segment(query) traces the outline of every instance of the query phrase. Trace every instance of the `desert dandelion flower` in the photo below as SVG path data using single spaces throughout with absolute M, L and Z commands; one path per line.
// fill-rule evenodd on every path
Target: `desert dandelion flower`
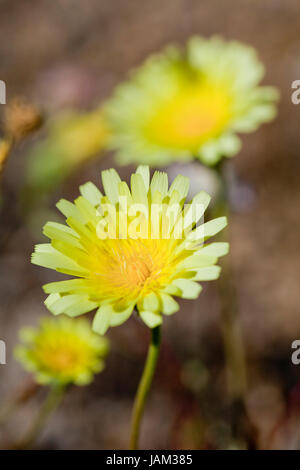
M 95 373 L 100 372 L 104 367 L 104 358 L 108 351 L 108 340 L 99 336 L 92 331 L 88 321 L 84 319 L 75 320 L 63 316 L 57 319 L 53 318 L 43 318 L 38 328 L 22 328 L 20 335 L 23 344 L 18 346 L 15 353 L 16 357 L 29 372 L 33 373 L 37 382 L 44 385 L 66 384 L 85 385 L 91 382 Z
M 107 145 L 108 131 L 101 108 L 96 109 L 88 112 L 70 111 L 65 111 L 56 115 L 49 120 L 46 127 L 47 132 L 45 138 L 39 141 L 31 148 L 27 163 L 26 174 L 26 182 L 29 189 L 34 190 L 34 194 L 49 191 L 83 164 L 100 154 Z
M 254 131 L 261 123 L 269 121 L 275 116 L 277 93 L 275 88 L 258 86 L 264 74 L 264 69 L 253 48 L 236 41 L 225 42 L 219 36 L 208 39 L 195 37 L 189 40 L 184 51 L 171 46 L 160 54 L 152 56 L 139 68 L 134 71 L 130 80 L 123 84 L 119 85 L 106 107 L 107 118 L 112 131 L 110 140 L 112 148 L 116 149 L 121 163 L 136 162 L 157 165 L 164 165 L 174 160 L 185 161 L 197 157 L 205 164 L 214 165 L 223 157 L 231 157 L 239 151 L 241 144 L 237 133 Z
M 152 329 L 162 323 L 162 314 L 170 315 L 180 309 L 173 296 L 195 299 L 201 291 L 200 281 L 217 279 L 220 269 L 216 264 L 219 257 L 228 252 L 228 243 L 211 243 L 207 241 L 226 225 L 226 217 L 221 217 L 196 227 L 196 223 L 202 218 L 210 198 L 204 191 L 195 196 L 189 205 L 184 206 L 189 186 L 188 178 L 178 175 L 168 189 L 168 175 L 162 172 L 155 172 L 150 182 L 149 167 L 141 166 L 131 177 L 131 190 L 114 169 L 102 171 L 102 180 L 106 195 L 102 195 L 95 185 L 89 182 L 80 187 L 81 195 L 73 204 L 63 199 L 56 205 L 66 217 L 67 226 L 49 221 L 44 228 L 44 234 L 51 239 L 51 244 L 36 245 L 32 258 L 33 263 L 70 275 L 77 278 L 46 284 L 44 289 L 49 295 L 45 302 L 49 310 L 56 315 L 63 313 L 72 317 L 80 315 L 97 308 L 93 329 L 103 335 L 109 327 L 122 324 L 132 313 L 136 306 L 142 320 Z
M 13 448 L 22 449 L 31 447 L 51 414 L 59 405 L 69 385 L 88 385 L 93 379 L 95 374 L 103 370 L 104 366 L 104 359 L 108 351 L 108 340 L 96 334 L 92 331 L 88 321 L 84 319 L 75 320 L 67 317 L 59 318 L 42 318 L 37 328 L 23 328 L 20 332 L 21 344 L 15 350 L 15 356 L 27 371 L 32 373 L 37 383 L 49 387 L 49 392 L 36 417 L 31 424 L 25 436 Z
M 103 335 L 108 327 L 122 324 L 131 315 L 135 306 L 142 320 L 152 329 L 152 338 L 143 374 L 136 396 L 133 410 L 130 447 L 137 448 L 140 424 L 146 398 L 150 388 L 158 357 L 160 340 L 160 326 L 163 314 L 170 315 L 180 309 L 173 296 L 194 299 L 200 294 L 201 286 L 198 281 L 212 280 L 219 276 L 218 258 L 228 252 L 228 243 L 210 243 L 210 238 L 226 226 L 226 217 L 220 217 L 200 225 L 199 223 L 211 198 L 204 192 L 198 193 L 188 205 L 184 205 L 189 187 L 189 179 L 178 174 L 169 188 L 167 173 L 155 172 L 150 182 L 149 166 L 140 166 L 131 177 L 131 189 L 112 168 L 101 173 L 105 196 L 91 182 L 80 187 L 81 195 L 73 204 L 65 200 L 58 202 L 58 207 L 67 218 L 67 226 L 49 222 L 44 228 L 45 235 L 51 238 L 51 244 L 37 245 L 31 262 L 77 277 L 73 279 L 48 284 L 43 287 L 49 295 L 45 303 L 54 315 L 64 313 L 73 317 L 97 308 L 93 323 L 93 329 Z

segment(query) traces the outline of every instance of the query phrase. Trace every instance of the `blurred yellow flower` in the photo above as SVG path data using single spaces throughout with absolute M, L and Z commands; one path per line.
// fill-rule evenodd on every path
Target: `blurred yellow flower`
M 25 328 L 21 330 L 20 335 L 21 339 L 24 344 L 17 347 L 15 353 L 17 359 L 21 362 L 25 369 L 33 373 L 38 383 L 45 384 L 59 384 L 63 385 L 71 383 L 78 385 L 84 385 L 91 382 L 94 374 L 101 371 L 104 367 L 104 358 L 108 351 L 108 341 L 93 333 L 88 322 L 84 319 L 76 320 L 65 317 L 58 318 L 60 319 L 46 318 L 42 319 L 38 328 Z
M 28 159 L 27 168 L 27 182 L 30 187 L 42 190 L 48 190 L 59 183 L 81 164 L 95 156 L 104 149 L 107 144 L 109 132 L 101 109 L 88 112 L 69 111 L 55 116 L 49 123 L 47 136 L 32 148 Z
M 101 109 L 85 113 L 71 112 L 65 113 L 57 118 L 53 121 L 50 134 L 52 139 L 60 149 L 65 158 L 74 164 L 78 163 L 93 156 L 103 148 L 108 137 L 108 129 L 105 123 Z
M 117 150 L 120 161 L 124 163 L 137 162 L 155 165 L 164 165 L 174 160 L 183 161 L 198 157 L 204 164 L 215 165 L 221 158 L 235 155 L 240 149 L 240 140 L 235 133 L 254 131 L 262 123 L 273 119 L 276 113 L 276 102 L 278 94 L 275 88 L 258 86 L 264 74 L 264 67 L 259 61 L 253 48 L 235 41 L 226 42 L 216 36 L 210 39 L 195 37 L 188 41 L 185 51 L 172 47 L 167 48 L 162 54 L 152 56 L 139 68 L 134 71 L 129 81 L 117 87 L 114 95 L 106 106 L 106 116 L 112 130 L 110 138 L 110 146 Z

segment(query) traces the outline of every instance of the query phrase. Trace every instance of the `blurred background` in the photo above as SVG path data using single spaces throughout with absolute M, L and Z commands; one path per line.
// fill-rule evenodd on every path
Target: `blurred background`
M 40 110 L 44 124 L 37 117 L 38 129 L 14 147 L 1 177 L 0 224 L 0 337 L 7 345 L 7 365 L 0 365 L 0 404 L 19 391 L 29 378 L 12 356 L 20 327 L 35 324 L 41 315 L 49 315 L 43 303 L 42 284 L 54 280 L 54 273 L 29 263 L 34 244 L 45 240 L 41 233 L 42 224 L 48 219 L 59 220 L 54 203 L 61 197 L 72 199 L 77 196 L 79 185 L 89 180 L 100 184 L 100 170 L 117 166 L 110 152 L 101 152 L 101 140 L 80 154 L 73 165 L 60 166 L 53 163 L 57 149 L 40 147 L 46 166 L 37 164 L 33 153 L 46 134 L 53 132 L 53 119 L 65 113 L 94 110 L 127 75 L 129 69 L 137 65 L 149 54 L 172 42 L 182 44 L 193 34 L 208 36 L 215 34 L 249 43 L 256 48 L 266 68 L 265 84 L 278 86 L 281 96 L 278 117 L 255 133 L 242 137 L 243 148 L 233 162 L 237 179 L 232 195 L 231 248 L 238 301 L 247 356 L 249 379 L 246 401 L 247 412 L 257 448 L 272 449 L 300 449 L 300 367 L 291 363 L 291 341 L 300 338 L 299 280 L 300 274 L 300 184 L 300 107 L 291 103 L 291 82 L 300 78 L 300 3 L 296 0 L 226 0 L 166 0 L 162 1 L 110 0 L 0 0 L 0 77 L 7 85 L 7 105 L 0 105 L 1 118 L 17 101 L 34 113 Z M 204 284 L 203 294 L 195 301 L 181 301 L 181 311 L 164 320 L 161 356 L 142 426 L 141 448 L 184 449 L 220 449 L 230 447 L 223 347 L 219 321 L 220 306 L 214 282 Z M 105 369 L 90 386 L 72 389 L 39 438 L 37 447 L 51 449 L 121 449 L 127 447 L 131 407 L 147 349 L 150 331 L 133 316 L 128 322 L 108 332 L 113 346 Z M 43 401 L 43 390 L 15 414 L 0 432 L 0 447 L 24 432 Z M 213 177 L 208 175 L 203 184 L 210 193 L 214 191 Z M 127 180 L 134 167 L 119 167 L 118 172 Z M 168 170 L 171 176 L 183 171 L 178 164 Z M 184 171 L 192 176 L 196 172 L 192 163 Z

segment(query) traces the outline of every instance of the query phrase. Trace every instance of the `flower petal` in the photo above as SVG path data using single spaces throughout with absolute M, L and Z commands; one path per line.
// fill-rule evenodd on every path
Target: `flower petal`
M 147 165 L 141 165 L 137 167 L 136 173 L 141 175 L 143 178 L 144 183 L 147 193 L 149 189 L 150 175 L 149 166 Z
M 91 311 L 98 307 L 99 303 L 92 301 L 87 298 L 82 298 L 82 299 L 69 307 L 65 309 L 64 313 L 69 316 L 72 317 L 76 317 L 83 314 Z
M 184 221 L 183 228 L 186 229 L 194 224 L 198 222 L 203 215 L 211 199 L 211 198 L 205 191 L 201 191 L 194 197 L 192 201 L 189 205 L 184 212 Z
M 55 302 L 61 298 L 59 294 L 57 293 L 53 293 L 49 295 L 44 302 L 44 303 L 49 310 L 51 311 L 51 307 Z
M 99 220 L 99 214 L 94 206 L 86 199 L 82 196 L 81 196 L 74 200 L 76 206 L 79 210 L 82 216 L 85 220 L 87 224 L 92 222 L 95 226 Z
M 120 197 L 125 197 L 127 200 L 127 205 L 130 206 L 133 202 L 131 193 L 128 186 L 126 182 L 120 182 L 118 186 L 119 196 Z
M 202 289 L 202 286 L 195 282 L 187 279 L 177 279 L 172 282 L 172 286 L 173 285 L 180 289 L 181 292 L 180 292 L 179 296 L 186 299 L 196 299 L 200 293 Z
M 147 311 L 140 311 L 139 314 L 144 322 L 148 327 L 153 328 L 160 325 L 162 322 L 162 316 L 159 314 Z
M 71 202 L 64 199 L 61 199 L 56 205 L 56 206 L 65 217 L 67 218 L 71 217 L 78 220 L 79 222 L 84 223 L 85 223 L 84 217 L 82 215 L 76 206 L 72 203 Z
M 78 234 L 74 230 L 67 226 L 59 223 L 53 222 L 47 222 L 43 228 L 43 234 L 51 239 L 56 239 L 65 242 L 78 248 L 82 248 L 79 239 Z
M 218 278 L 220 274 L 221 268 L 218 266 L 210 266 L 212 267 L 207 267 L 201 268 L 197 270 L 195 275 L 192 279 L 195 281 L 205 281 L 214 280 Z
M 92 326 L 93 330 L 101 335 L 104 335 L 109 327 L 110 326 L 110 322 L 113 314 L 113 309 L 111 305 L 102 305 L 97 311 L 95 316 L 93 322 Z
M 53 248 L 50 244 L 41 244 L 35 246 L 35 250 L 30 261 L 34 264 L 64 272 L 73 271 L 79 273 L 79 276 L 89 273 L 85 269 L 78 265 L 75 261 L 59 252 Z
M 105 193 L 109 199 L 112 204 L 117 204 L 119 195 L 118 190 L 118 186 L 121 181 L 121 180 L 118 174 L 115 169 L 112 168 L 107 170 L 102 171 L 102 181 L 105 192 Z
M 69 314 L 72 309 L 75 313 L 74 316 L 76 316 L 76 312 L 81 312 L 77 314 L 85 313 L 95 308 L 98 305 L 94 302 L 90 302 L 87 298 L 82 295 L 78 294 L 73 294 L 62 296 L 58 294 L 58 297 L 54 298 L 54 293 L 52 299 L 49 295 L 50 299 L 46 299 L 45 304 L 50 311 L 55 315 L 58 315 L 64 313 Z
M 168 193 L 170 197 L 172 196 L 173 192 L 173 191 L 177 191 L 180 195 L 181 199 L 185 199 L 187 196 L 189 188 L 189 178 L 186 177 L 181 175 L 177 175 L 171 185 Z
M 133 201 L 134 203 L 139 204 L 144 204 L 145 206 L 148 204 L 147 193 L 143 178 L 141 174 L 137 174 L 135 173 L 131 175 L 131 190 Z
M 212 220 L 203 224 L 202 228 L 204 232 L 204 237 L 207 238 L 211 237 L 215 235 L 221 231 L 221 230 L 227 226 L 227 217 L 223 216 Z
M 206 245 L 200 250 L 202 254 L 214 256 L 219 257 L 225 256 L 229 251 L 229 243 L 223 242 L 217 242 Z
M 158 171 L 155 171 L 155 172 L 152 178 L 151 185 L 150 183 L 151 196 L 155 194 L 156 191 L 159 191 L 163 198 L 167 195 L 168 191 L 168 177 L 167 173 Z
M 101 202 L 102 194 L 96 186 L 96 185 L 91 182 L 87 182 L 79 187 L 80 191 L 83 197 L 89 201 L 93 206 L 97 207 Z
M 183 262 L 178 265 L 178 270 L 190 269 L 195 268 L 199 268 L 209 266 L 214 264 L 217 262 L 218 258 L 215 256 L 206 255 L 201 253 L 202 249 L 201 251 L 194 254 L 185 259 Z
M 110 319 L 110 325 L 111 327 L 118 326 L 124 323 L 131 315 L 134 307 L 134 303 L 125 309 L 117 312 L 115 310 Z
M 144 297 L 144 298 L 142 302 L 142 309 L 146 311 L 150 311 L 155 312 L 159 311 L 159 309 L 160 305 L 158 296 L 153 292 L 151 292 L 151 293 Z
M 48 294 L 55 293 L 73 293 L 78 292 L 82 293 L 87 292 L 92 288 L 89 284 L 88 280 L 78 278 L 80 279 L 71 279 L 63 281 L 53 282 L 44 285 L 43 288 L 44 292 Z
M 162 303 L 161 308 L 162 312 L 166 315 L 170 315 L 178 311 L 179 309 L 179 304 L 169 295 L 164 293 L 160 293 L 161 305 Z

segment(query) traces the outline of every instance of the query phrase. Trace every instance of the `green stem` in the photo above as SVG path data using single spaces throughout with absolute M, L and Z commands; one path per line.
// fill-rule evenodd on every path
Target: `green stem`
M 132 415 L 131 434 L 130 441 L 130 450 L 136 450 L 138 447 L 138 441 L 141 421 L 145 405 L 146 400 L 150 389 L 156 366 L 158 358 L 159 353 L 160 341 L 160 325 L 152 329 L 152 338 L 143 372 L 137 391 L 134 402 L 133 410 Z
M 66 387 L 61 385 L 56 385 L 51 388 L 48 395 L 41 408 L 29 431 L 25 437 L 18 443 L 14 447 L 17 449 L 26 449 L 31 448 L 37 438 L 39 433 L 44 426 L 47 420 L 53 411 L 57 408 L 61 401 L 63 397 Z
M 219 289 L 222 302 L 222 325 L 227 361 L 228 372 L 230 388 L 233 399 L 239 399 L 243 398 L 246 390 L 246 361 L 244 348 L 239 314 L 237 304 L 235 287 L 233 281 L 233 276 L 231 260 L 231 256 L 229 255 L 221 259 L 222 270 L 222 274 L 219 281 Z M 229 219 L 230 215 L 229 189 L 227 181 L 228 177 L 228 171 L 229 167 L 225 167 L 223 161 L 217 169 L 219 175 L 221 186 L 221 192 L 217 206 L 217 210 L 222 211 Z M 227 227 L 223 233 L 223 237 L 230 238 L 230 233 Z
M 246 358 L 239 314 L 237 305 L 236 292 L 233 280 L 233 276 L 231 260 L 231 256 L 228 255 L 220 260 L 222 271 L 218 284 L 219 291 L 221 302 L 221 325 L 223 336 L 226 362 L 227 378 L 231 404 L 232 426 L 233 437 L 239 437 L 245 433 L 245 412 L 244 399 L 247 387 L 247 375 Z M 219 176 L 221 187 L 221 191 L 214 212 L 215 216 L 225 215 L 229 218 L 230 214 L 228 173 L 229 168 L 224 166 L 223 160 L 216 169 Z M 229 228 L 222 232 L 222 236 L 229 240 L 230 237 Z

